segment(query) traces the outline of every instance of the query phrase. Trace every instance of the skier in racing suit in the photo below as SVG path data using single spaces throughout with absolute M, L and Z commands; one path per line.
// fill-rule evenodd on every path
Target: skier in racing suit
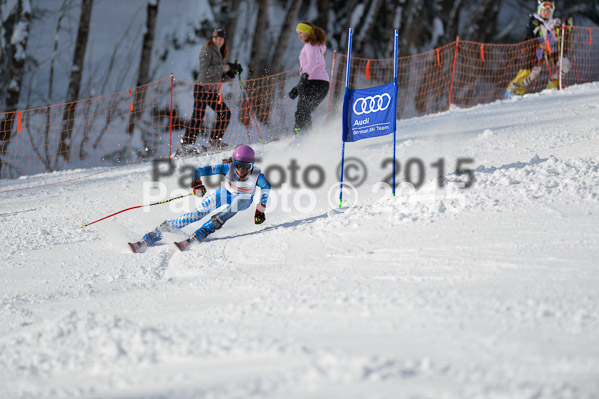
M 235 214 L 248 208 L 252 204 L 257 185 L 261 188 L 260 201 L 256 208 L 254 218 L 255 224 L 262 224 L 265 220 L 264 212 L 267 202 L 271 186 L 258 167 L 254 166 L 255 154 L 252 148 L 246 145 L 241 145 L 234 150 L 231 162 L 212 166 L 200 167 L 194 170 L 192 174 L 192 189 L 197 196 L 203 197 L 207 191 L 201 180 L 202 176 L 220 174 L 225 176 L 225 186 L 218 189 L 206 197 L 195 211 L 184 214 L 177 218 L 163 222 L 160 226 L 148 233 L 137 243 L 129 243 L 130 249 L 134 252 L 139 252 L 161 240 L 162 233 L 180 229 L 203 218 L 221 206 L 226 205 L 224 209 L 214 215 L 208 220 L 187 239 L 181 242 L 174 243 L 182 252 L 194 242 L 198 242 L 204 239 L 210 234 L 221 228 Z

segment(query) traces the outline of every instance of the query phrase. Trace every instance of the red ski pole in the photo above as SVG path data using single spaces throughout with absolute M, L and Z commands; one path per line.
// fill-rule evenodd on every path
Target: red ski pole
M 89 223 L 82 225 L 82 229 L 90 225 L 111 217 L 129 210 L 145 207 L 162 204 L 169 202 L 195 194 L 192 192 L 187 194 L 177 197 L 162 201 L 149 204 L 135 206 L 125 209 L 122 210 Z

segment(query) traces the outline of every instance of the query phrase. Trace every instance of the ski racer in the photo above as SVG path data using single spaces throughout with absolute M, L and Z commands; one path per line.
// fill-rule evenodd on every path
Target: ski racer
M 222 227 L 235 214 L 248 208 L 252 204 L 257 185 L 261 188 L 260 199 L 255 211 L 254 220 L 255 224 L 262 224 L 265 220 L 265 209 L 268 199 L 271 186 L 259 167 L 254 166 L 255 158 L 255 151 L 249 145 L 241 145 L 235 148 L 231 159 L 224 160 L 222 164 L 197 168 L 193 171 L 191 187 L 196 196 L 203 197 L 207 191 L 201 180 L 203 176 L 219 174 L 225 176 L 225 185 L 207 196 L 196 210 L 182 215 L 177 218 L 165 221 L 152 231 L 144 235 L 139 242 L 128 244 L 133 253 L 140 252 L 153 245 L 162 239 L 162 233 L 175 231 L 200 220 L 221 206 L 226 205 L 226 207 L 215 214 L 208 220 L 187 239 L 175 244 L 179 250 L 183 251 L 195 242 L 199 242 Z
M 536 14 L 531 15 L 527 27 L 526 40 L 534 38 L 538 39 L 539 45 L 536 51 L 536 58 L 532 57 L 526 62 L 525 68 L 519 70 L 518 74 L 509 84 L 504 97 L 507 99 L 514 95 L 523 95 L 528 85 L 536 79 L 542 70 L 542 64 L 544 60 L 547 64 L 547 67 L 552 71 L 546 89 L 556 88 L 559 77 L 559 70 L 561 65 L 562 76 L 566 74 L 570 71 L 571 65 L 570 60 L 564 56 L 560 66 L 561 37 L 561 20 L 553 17 L 555 6 L 554 1 L 543 1 L 539 0 Z M 566 19 L 567 25 L 571 27 L 573 23 L 572 18 Z M 568 42 L 564 39 L 564 45 Z

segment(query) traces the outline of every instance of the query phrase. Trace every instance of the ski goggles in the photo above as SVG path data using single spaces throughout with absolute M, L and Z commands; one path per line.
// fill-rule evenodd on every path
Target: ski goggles
M 234 166 L 236 169 L 248 172 L 252 169 L 253 165 L 253 163 L 238 161 L 234 161 Z
M 225 31 L 222 29 L 217 29 L 213 31 L 213 35 L 212 36 L 213 38 L 218 37 L 225 38 Z
M 548 9 L 552 11 L 554 10 L 554 6 L 553 2 L 548 1 L 544 1 L 540 3 L 540 8 L 543 9 Z

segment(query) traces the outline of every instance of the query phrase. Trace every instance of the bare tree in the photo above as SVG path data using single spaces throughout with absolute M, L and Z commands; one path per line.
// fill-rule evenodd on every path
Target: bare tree
M 367 3 L 367 7 L 361 17 L 358 25 L 359 29 L 356 33 L 355 47 L 358 54 L 363 54 L 364 52 L 365 44 L 371 42 L 371 37 L 370 37 L 383 2 L 383 0 L 369 0 Z M 370 56 L 374 56 L 371 50 L 371 54 L 366 54 Z
M 464 4 L 464 0 L 457 0 L 450 6 L 445 23 L 444 35 L 439 44 L 446 44 L 454 41 L 459 33 L 459 17 L 461 9 Z
M 235 32 L 236 32 L 240 3 L 241 5 L 241 0 L 230 0 L 223 2 L 221 10 L 222 15 L 225 16 L 224 21 L 224 28 L 226 32 L 227 36 L 227 40 L 229 48 L 233 49 L 234 47 Z
M 270 73 L 275 74 L 281 72 L 284 66 L 283 59 L 288 46 L 289 39 L 291 32 L 295 32 L 294 27 L 300 9 L 302 5 L 302 0 L 289 0 L 287 11 L 284 22 L 281 27 L 274 53 L 272 57 Z
M 425 16 L 423 14 L 424 0 L 406 0 L 405 15 L 402 15 L 402 23 L 400 29 L 399 36 L 398 53 L 401 55 L 407 55 L 411 54 L 411 50 L 414 51 L 418 49 L 422 42 L 426 40 L 423 36 Z
M 482 42 L 488 42 L 492 40 L 494 31 L 497 24 L 497 18 L 502 4 L 502 0 L 482 0 L 472 7 L 470 14 L 471 18 L 471 23 L 464 34 L 464 38 L 467 40 Z
M 249 78 L 255 78 L 265 75 L 263 70 L 266 63 L 266 58 L 263 50 L 264 46 L 266 29 L 268 24 L 268 0 L 258 0 L 258 9 L 256 25 L 252 42 L 252 46 L 250 58 L 249 71 Z
M 81 12 L 71 71 L 65 106 L 63 113 L 61 134 L 57 160 L 59 157 L 63 157 L 65 161 L 69 160 L 71 144 L 70 143 L 75 120 L 75 116 L 81 80 L 86 49 L 88 40 L 93 0 L 82 0 Z
M 57 22 L 54 38 L 52 57 L 50 63 L 49 75 L 48 100 L 53 99 L 54 75 L 54 67 L 58 55 L 59 41 L 59 35 L 61 28 L 62 21 L 65 17 L 70 6 L 71 0 L 63 0 L 63 4 L 61 5 L 60 12 Z M 45 143 L 44 148 L 44 155 L 42 159 L 47 170 L 52 171 L 51 167 L 49 145 L 50 140 L 49 139 L 50 134 L 49 132 L 52 125 L 50 122 L 52 113 L 49 109 L 46 113 L 46 125 L 44 128 L 44 139 Z
M 346 22 L 344 29 L 342 32 L 341 39 L 339 45 L 341 51 L 344 52 L 347 50 L 347 46 L 348 32 L 350 28 L 353 28 L 352 23 L 352 19 L 353 13 L 356 7 L 359 2 L 358 0 L 350 0 L 345 3 L 346 7 L 346 11 L 347 15 Z
M 382 7 L 381 13 L 384 15 L 383 23 L 384 31 L 387 32 L 393 32 L 394 30 L 399 28 L 398 23 L 399 17 L 398 13 L 402 12 L 401 11 L 398 0 L 393 0 L 391 1 L 385 1 Z M 394 53 L 394 43 L 390 39 L 384 48 L 379 51 L 375 50 L 376 58 L 391 58 Z
M 135 129 L 135 125 L 141 116 L 142 111 L 145 100 L 146 87 L 145 86 L 150 80 L 150 76 L 149 72 L 150 68 L 152 51 L 154 43 L 156 20 L 159 4 L 159 0 L 148 0 L 146 11 L 147 16 L 145 33 L 143 37 L 141 54 L 138 72 L 138 76 L 132 113 L 131 111 L 128 127 L 128 134 L 132 136 Z
M 121 68 L 120 75 L 115 70 L 118 66 L 129 65 L 129 62 L 123 62 L 121 47 L 122 46 L 131 41 L 130 34 L 136 25 L 135 23 L 136 19 L 134 18 L 130 20 L 129 24 L 121 36 L 117 41 L 113 49 L 108 66 L 104 72 L 104 77 L 100 79 L 101 83 L 97 83 L 98 91 L 102 93 L 106 92 L 110 82 L 112 82 L 113 76 L 115 75 L 119 76 L 116 87 L 122 87 L 124 80 L 124 73 L 128 68 Z M 125 49 L 124 51 L 128 54 L 130 53 Z
M 31 21 L 31 5 L 29 0 L 17 0 L 9 11 L 7 15 L 2 15 L 2 10 L 0 10 L 0 18 L 2 25 L 0 32 L 0 66 L 0 81 L 2 89 L 7 91 L 2 93 L 3 106 L 5 113 L 0 116 L 0 176 L 2 170 L 3 160 L 12 136 L 12 131 L 20 96 L 26 60 L 26 53 Z M 4 8 L 4 3 L 0 8 Z
M 326 31 L 328 30 L 328 26 L 330 9 L 330 0 L 317 0 L 318 15 L 315 21 L 314 19 L 314 24 L 319 27 Z

